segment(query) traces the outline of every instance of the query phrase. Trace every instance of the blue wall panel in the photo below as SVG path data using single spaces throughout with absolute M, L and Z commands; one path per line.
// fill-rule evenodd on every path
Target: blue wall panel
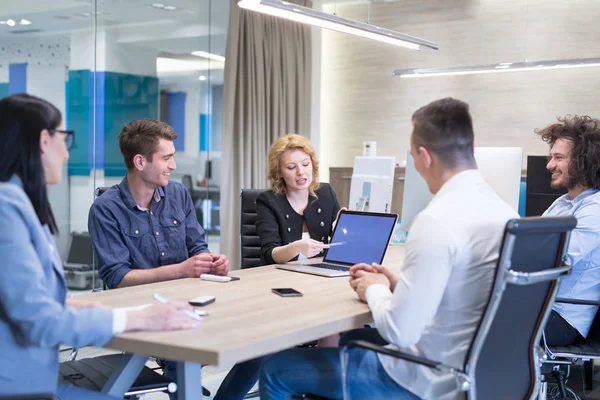
M 7 96 L 9 93 L 9 84 L 7 83 L 0 83 L 0 99 Z
M 27 93 L 27 63 L 16 63 L 14 64 L 9 64 L 9 81 L 8 92 L 9 94 L 22 93 Z
M 105 176 L 124 176 L 126 169 L 118 145 L 118 137 L 124 125 L 134 119 L 147 118 L 158 119 L 158 111 L 159 95 L 157 78 L 109 72 L 96 72 L 96 79 L 96 168 L 105 170 Z M 67 108 L 66 117 L 68 128 L 76 130 L 75 144 L 69 158 L 69 175 L 89 175 L 93 164 L 94 84 L 94 74 L 89 70 L 69 71 L 69 80 L 67 84 Z
M 185 92 L 166 92 L 167 98 L 166 115 L 167 123 L 173 127 L 178 136 L 174 143 L 176 151 L 185 151 L 185 116 L 186 94 Z
M 106 72 L 104 77 L 105 83 L 104 109 L 105 155 L 105 176 L 125 176 L 126 168 L 118 146 L 118 137 L 124 125 L 132 120 L 145 118 L 158 119 L 159 101 L 158 78 L 110 72 Z
M 199 151 L 207 151 L 212 150 L 212 136 L 211 138 L 212 132 L 212 116 L 205 114 L 200 114 L 200 140 L 199 147 L 200 145 Z
M 70 153 L 68 164 L 68 171 L 69 175 L 89 175 L 91 167 L 90 159 L 92 152 L 92 144 L 91 140 L 93 136 L 92 126 L 93 106 L 92 102 L 93 84 L 93 76 L 90 70 L 72 70 L 68 72 L 66 108 L 66 124 L 69 129 L 75 130 L 75 140 L 74 145 Z

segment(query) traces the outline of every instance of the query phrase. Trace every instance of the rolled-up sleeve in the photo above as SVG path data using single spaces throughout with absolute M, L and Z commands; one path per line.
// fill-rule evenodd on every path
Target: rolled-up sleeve
M 99 275 L 103 281 L 109 288 L 116 288 L 122 280 L 132 269 L 130 252 L 126 245 L 118 226 L 118 219 L 105 205 L 94 203 L 90 210 L 88 220 L 88 226 L 98 266 Z
M 2 272 L 3 276 L 0 280 L 0 312 L 13 329 L 16 338 L 23 346 L 55 347 L 61 344 L 77 347 L 90 345 L 101 346 L 108 342 L 112 336 L 113 312 L 107 309 L 95 308 L 79 310 L 66 306 L 55 299 L 48 285 L 44 270 L 28 229 L 28 223 L 13 203 L 0 204 L 0 215 L 2 222 L 0 229 L 0 254 L 2 254 Z

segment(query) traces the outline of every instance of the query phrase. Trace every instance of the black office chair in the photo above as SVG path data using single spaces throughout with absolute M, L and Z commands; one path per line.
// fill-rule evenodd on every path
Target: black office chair
M 600 312 L 597 312 L 591 327 L 585 340 L 566 346 L 548 346 L 544 340 L 544 345 L 546 352 L 546 358 L 542 363 L 552 365 L 552 372 L 548 373 L 544 378 L 541 399 L 545 399 L 547 395 L 547 386 L 548 382 L 553 380 L 557 383 L 558 395 L 560 399 L 567 399 L 567 395 L 566 378 L 568 378 L 560 368 L 561 364 L 576 367 L 583 366 L 584 381 L 583 390 L 589 390 L 593 389 L 593 360 L 600 359 Z M 595 301 L 564 298 L 557 298 L 554 302 L 593 306 L 600 306 L 600 301 Z
M 196 216 L 197 220 L 202 227 L 203 225 L 203 212 L 202 207 L 196 207 L 196 203 L 198 198 L 194 193 L 192 175 L 186 174 L 182 176 L 181 181 L 186 188 L 190 194 L 196 212 Z
M 263 265 L 261 257 L 261 248 L 260 241 L 255 224 L 257 220 L 256 197 L 265 190 L 259 189 L 242 189 L 240 192 L 240 239 L 241 269 L 251 268 Z
M 576 219 L 572 217 L 555 218 L 530 218 L 510 220 L 506 226 L 493 286 L 480 322 L 463 364 L 459 366 L 449 366 L 432 360 L 362 341 L 351 342 L 343 350 L 343 358 L 347 359 L 352 348 L 364 348 L 442 371 L 450 371 L 456 375 L 459 390 L 465 392 L 468 399 L 492 400 L 509 399 L 531 399 L 538 395 L 540 383 L 540 368 L 543 351 L 540 345 L 541 336 L 558 288 L 557 282 L 572 271 L 565 261 L 570 232 L 576 225 Z M 348 380 L 344 379 L 344 389 Z

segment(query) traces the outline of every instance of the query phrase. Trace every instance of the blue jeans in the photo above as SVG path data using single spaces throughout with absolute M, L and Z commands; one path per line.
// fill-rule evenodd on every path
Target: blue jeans
M 283 400 L 300 398 L 304 394 L 310 394 L 325 397 L 329 399 L 343 399 L 343 389 L 342 368 L 339 348 L 296 348 L 277 353 L 264 362 L 260 375 L 259 382 L 260 395 L 262 400 Z M 417 396 L 402 387 L 390 378 L 379 361 L 376 353 L 363 349 L 356 348 L 349 351 L 348 366 L 348 399 L 373 399 L 420 400 Z
M 217 392 L 212 400 L 242 400 L 257 381 L 262 362 L 269 356 L 265 356 L 239 363 L 234 366 L 229 372 L 221 384 Z M 164 375 L 175 382 L 177 382 L 176 362 L 165 360 Z M 169 394 L 170 400 L 177 400 L 177 393 Z

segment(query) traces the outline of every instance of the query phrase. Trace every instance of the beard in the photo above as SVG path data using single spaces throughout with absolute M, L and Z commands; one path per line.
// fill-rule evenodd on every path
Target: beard
M 573 180 L 568 173 L 566 174 L 563 172 L 558 170 L 554 170 L 549 172 L 554 173 L 558 172 L 560 174 L 558 179 L 554 180 L 551 180 L 550 185 L 552 188 L 556 190 L 565 189 L 569 190 L 576 186 L 576 184 Z

